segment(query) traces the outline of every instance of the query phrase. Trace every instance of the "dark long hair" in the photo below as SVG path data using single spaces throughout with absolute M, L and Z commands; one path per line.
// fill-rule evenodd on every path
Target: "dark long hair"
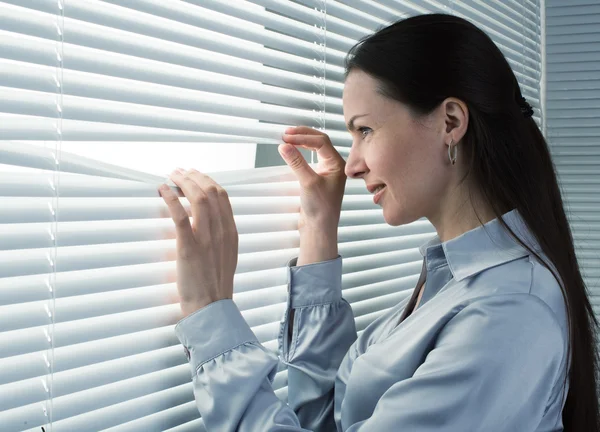
M 364 38 L 351 49 L 346 58 L 346 77 L 354 68 L 367 73 L 378 81 L 378 90 L 385 96 L 403 103 L 417 115 L 429 114 L 447 97 L 455 97 L 467 104 L 469 112 L 468 128 L 460 144 L 461 151 L 469 162 L 468 175 L 505 229 L 552 272 L 560 285 L 567 308 L 570 354 L 569 389 L 562 415 L 564 429 L 568 432 L 600 432 L 597 389 L 596 321 L 576 258 L 571 230 L 565 213 L 553 162 L 546 142 L 533 118 L 524 116 L 522 94 L 517 80 L 502 52 L 485 33 L 466 20 L 446 14 L 418 15 L 399 21 Z M 500 216 L 516 208 L 540 245 L 547 262 L 512 231 Z

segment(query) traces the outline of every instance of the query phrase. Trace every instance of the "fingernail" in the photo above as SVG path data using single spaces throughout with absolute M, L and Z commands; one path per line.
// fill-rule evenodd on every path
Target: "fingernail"
M 170 189 L 168 185 L 164 184 L 162 184 L 159 189 L 162 191 L 168 191 Z

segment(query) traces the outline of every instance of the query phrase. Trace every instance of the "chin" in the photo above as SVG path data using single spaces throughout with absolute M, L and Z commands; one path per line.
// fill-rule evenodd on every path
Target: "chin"
M 419 219 L 418 217 L 414 217 L 409 214 L 401 208 L 394 208 L 390 206 L 387 208 L 384 204 L 383 209 L 383 213 L 384 219 L 387 224 L 391 226 L 399 226 L 408 224 L 413 222 Z
M 391 226 L 398 226 L 406 224 L 404 216 L 401 211 L 392 211 L 384 207 L 383 212 L 384 219 L 387 224 Z

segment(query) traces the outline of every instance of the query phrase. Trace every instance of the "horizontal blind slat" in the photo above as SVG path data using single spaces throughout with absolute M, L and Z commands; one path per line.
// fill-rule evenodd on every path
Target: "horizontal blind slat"
M 55 215 L 51 200 L 42 198 L 0 197 L 0 223 L 28 223 L 53 222 L 56 218 L 57 222 L 82 221 L 148 219 L 167 217 L 168 210 L 162 198 L 62 198 L 60 204 L 60 212 Z M 247 215 L 285 213 L 297 213 L 300 203 L 300 197 L 263 197 L 259 200 L 246 197 L 232 197 L 230 201 L 235 215 Z M 342 210 L 370 210 L 376 208 L 371 196 L 348 196 L 342 204 Z M 181 199 L 182 204 L 191 217 L 190 203 L 185 199 Z
M 56 227 L 53 223 L 32 223 L 0 224 L 0 234 L 3 239 L 0 250 L 28 249 L 87 245 L 149 241 L 175 238 L 175 230 L 173 222 L 169 219 L 127 220 L 86 222 L 63 222 Z M 298 213 L 285 213 L 283 214 L 235 215 L 234 219 L 239 234 L 248 234 L 269 233 L 296 230 L 298 225 Z M 341 212 L 339 225 L 341 234 L 345 234 L 347 227 L 380 224 L 381 229 L 400 235 L 433 232 L 431 224 L 426 221 L 419 221 L 402 227 L 386 228 L 381 225 L 385 222 L 381 210 L 350 210 Z M 379 227 L 374 230 L 367 227 L 370 233 L 379 232 Z

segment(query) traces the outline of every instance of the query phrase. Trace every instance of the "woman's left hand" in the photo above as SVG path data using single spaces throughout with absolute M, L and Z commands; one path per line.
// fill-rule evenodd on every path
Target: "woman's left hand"
M 231 299 L 233 294 L 233 281 L 238 258 L 238 235 L 229 198 L 225 190 L 208 176 L 193 169 L 186 171 L 178 169 L 171 174 L 170 178 L 183 192 L 191 205 L 192 223 L 177 194 L 165 185 L 160 186 L 160 193 L 167 205 L 176 227 L 177 273 L 177 287 L 179 292 L 181 309 L 184 317 L 213 302 L 224 299 Z

